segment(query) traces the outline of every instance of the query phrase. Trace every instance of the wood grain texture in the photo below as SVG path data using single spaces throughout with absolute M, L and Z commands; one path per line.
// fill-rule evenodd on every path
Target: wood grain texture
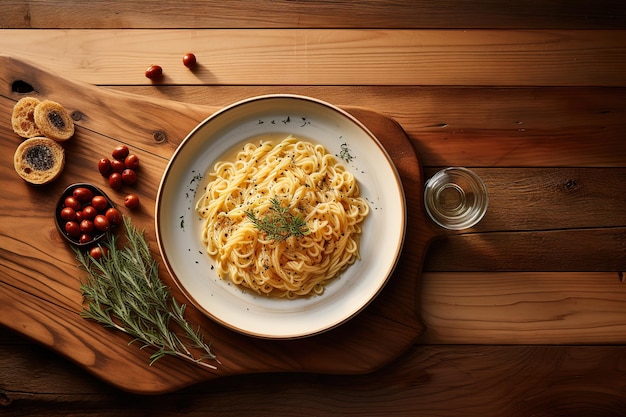
M 529 87 L 473 88 L 442 86 L 428 87 L 412 86 L 163 86 L 158 88 L 138 86 L 109 86 L 108 89 L 196 104 L 222 107 L 251 96 L 280 93 L 308 95 L 339 104 L 351 103 L 388 115 L 398 122 L 409 136 L 425 167 L 458 166 L 479 167 L 623 167 L 626 156 L 623 134 L 626 130 L 626 90 L 622 88 L 557 88 Z
M 488 277 L 469 273 L 429 273 L 421 294 L 423 306 L 416 316 L 424 317 L 428 330 L 420 340 L 425 343 L 621 343 L 620 329 L 625 326 L 620 314 L 625 302 L 617 274 L 578 274 L 578 289 L 565 292 L 561 288 L 571 286 L 572 274 L 489 273 Z M 541 229 L 541 221 L 548 228 L 600 226 L 610 224 L 623 225 L 619 183 L 623 173 L 621 168 L 610 168 L 616 183 L 606 182 L 606 168 L 566 169 L 492 169 L 479 170 L 492 189 L 493 216 L 479 225 L 478 230 L 508 230 Z M 108 111 L 95 110 L 81 101 L 81 96 L 64 96 L 65 91 L 76 91 L 77 87 L 68 80 L 54 77 L 14 60 L 4 60 L 5 74 L 15 74 L 35 86 L 38 93 L 67 103 L 71 111 L 80 111 L 82 124 L 71 152 L 86 161 L 93 152 L 107 152 L 120 137 L 132 138 L 128 142 L 144 150 L 140 157 L 151 170 L 162 170 L 168 155 L 183 136 L 187 124 L 195 123 L 211 111 L 210 107 L 173 103 L 168 108 L 172 113 L 185 112 L 184 122 L 164 125 L 158 109 L 162 102 L 116 92 L 88 89 L 91 105 Z M 25 231 L 20 239 L 4 246 L 13 249 L 5 252 L 6 269 L 5 280 L 17 288 L 29 288 L 27 293 L 5 285 L 3 305 L 14 311 L 13 320 L 5 324 L 60 352 L 98 377 L 108 380 L 111 364 L 107 355 L 102 355 L 103 339 L 109 347 L 113 338 L 97 326 L 89 327 L 92 335 L 87 345 L 81 335 L 84 322 L 76 314 L 80 307 L 80 297 L 75 286 L 63 280 L 50 281 L 59 275 L 57 264 L 66 270 L 72 264 L 56 251 L 36 275 L 29 274 L 29 259 L 23 257 L 29 246 L 36 246 L 37 236 Z M 451 271 L 456 266 L 449 266 L 450 255 L 459 255 L 456 268 L 462 271 L 476 269 L 477 265 L 462 260 L 483 259 L 485 270 L 498 270 L 497 264 L 519 270 L 527 268 L 517 257 L 520 253 L 530 259 L 537 244 L 531 240 L 527 246 L 507 242 L 519 235 L 473 233 L 449 236 L 444 240 L 450 242 L 429 258 L 431 270 Z M 127 346 L 124 336 L 116 335 L 117 358 L 130 355 L 134 367 L 122 383 L 113 382 L 127 390 L 160 392 L 183 387 L 212 377 L 176 367 L 176 362 L 166 362 L 163 368 L 151 370 L 148 379 L 141 370 L 148 354 Z M 297 358 L 286 365 L 271 359 L 264 353 L 268 345 L 245 343 L 247 357 L 253 352 L 259 362 L 245 365 L 226 359 L 217 375 L 284 370 L 310 370 L 311 356 L 294 368 Z M 604 270 L 609 267 L 625 267 L 622 248 L 618 247 L 605 258 L 581 259 L 581 264 L 572 263 L 575 268 Z M 152 121 L 134 124 L 112 123 L 128 117 L 127 111 L 121 111 L 110 104 L 116 100 L 126 101 L 126 106 L 151 106 Z M 565 211 L 570 204 L 581 208 L 580 217 L 560 219 L 558 211 L 546 213 L 534 208 L 547 204 L 543 199 L 556 201 Z M 39 299 L 48 297 L 51 285 L 61 297 L 55 296 L 56 323 L 45 325 L 46 315 L 39 305 Z M 572 264 L 562 252 L 542 254 L 544 264 L 552 264 L 558 270 L 571 268 Z M 142 189 L 144 199 L 150 201 L 138 220 L 149 227 L 155 186 Z M 31 191 L 31 199 L 39 204 L 49 204 L 54 194 L 49 189 L 44 192 Z M 87 172 L 88 166 L 75 161 L 68 174 L 94 180 Z M 155 147 L 152 131 L 165 131 L 169 140 Z M 217 344 L 237 350 L 242 341 L 217 338 Z M 552 245 L 559 239 L 549 239 L 552 234 L 535 231 L 537 238 Z M 50 246 L 59 244 L 59 237 L 50 225 L 46 234 L 51 239 Z M 4 88 L 8 95 L 15 97 L 17 93 L 11 91 L 12 79 L 4 76 Z M 609 202 L 604 217 L 592 214 L 602 202 Z M 175 375 L 176 385 L 162 384 L 166 375 Z M 3 178 L 10 178 L 12 174 L 10 164 L 4 164 Z M 8 115 L 14 101 L 4 100 L 4 114 Z M 327 368 L 315 366 L 318 371 L 332 372 L 334 361 L 330 361 Z M 537 201 L 535 205 L 512 203 L 523 199 Z M 520 249 L 503 252 L 491 249 L 500 246 Z M 17 211 L 5 204 L 5 215 L 9 217 Z M 194 318 L 211 330 L 215 329 L 196 314 Z M 620 256 L 611 264 L 604 263 L 612 253 Z M 502 214 L 517 211 L 514 222 Z M 600 236 L 595 236 L 589 244 L 606 241 Z M 598 276 L 607 284 L 605 288 L 598 289 Z M 155 175 L 146 185 L 155 183 L 159 175 Z M 4 236 L 12 236 L 12 230 L 4 229 Z M 489 320 L 491 310 L 499 320 Z M 378 349 L 384 349 L 385 344 L 377 341 Z M 7 183 L 8 193 L 16 189 Z M 426 174 L 432 173 L 435 168 L 427 168 Z M 533 263 L 542 272 L 541 263 Z M 514 306 L 504 313 L 504 306 Z M 539 329 L 536 323 L 542 323 L 545 328 Z M 531 310 L 534 316 L 524 318 Z M 410 238 L 421 238 L 417 233 Z M 3 135 L 12 136 L 8 130 Z
M 393 117 L 406 130 L 428 174 L 442 166 L 467 165 L 481 171 L 492 182 L 493 198 L 489 229 L 445 234 L 433 242 L 425 259 L 427 271 L 422 275 L 420 312 L 428 328 L 410 349 L 385 367 L 366 375 L 265 372 L 221 378 L 169 394 L 145 397 L 117 390 L 46 347 L 21 335 L 42 328 L 36 321 L 14 331 L 0 325 L 0 414 L 4 416 L 45 415 L 134 416 L 138 415 L 373 416 L 622 417 L 626 408 L 624 326 L 623 217 L 617 176 L 625 166 L 626 85 L 624 75 L 626 3 L 621 0 L 416 1 L 394 0 L 264 0 L 200 1 L 10 0 L 3 2 L 0 17 L 0 53 L 33 59 L 37 66 L 113 90 L 178 101 L 181 109 L 210 109 L 258 94 L 277 93 L 307 94 L 340 105 L 361 107 Z M 155 154 L 146 160 L 156 163 L 167 156 L 169 142 L 157 144 L 153 136 L 164 128 L 175 142 L 178 126 L 152 118 L 147 110 L 144 122 L 128 126 L 111 126 L 119 114 L 85 115 L 81 123 L 99 129 L 109 126 L 108 137 L 98 137 L 104 150 L 117 141 L 138 140 Z M 8 247 L 15 267 L 8 279 L 33 285 L 24 275 L 33 265 L 18 258 L 14 240 L 0 240 L 0 257 Z M 168 84 L 152 85 L 141 76 L 153 59 L 165 67 Z M 203 65 L 194 76 L 181 66 L 180 56 L 192 47 Z M 61 316 L 75 314 L 76 293 L 64 288 L 59 293 Z M 10 207 L 0 207 L 0 229 L 22 220 Z M 518 170 L 522 178 L 511 190 L 499 185 L 498 176 Z M 50 254 L 40 268 L 55 272 L 58 255 Z M 291 65 L 277 74 L 270 59 L 285 58 Z M 541 210 L 536 200 L 557 203 L 558 211 Z M 311 59 L 315 72 L 303 70 L 303 57 Z M 28 202 L 47 199 L 44 192 L 29 195 Z M 191 111 L 180 132 L 200 114 Z M 22 292 L 8 292 L 11 303 L 22 298 Z M 588 201 L 602 202 L 610 208 L 606 213 Z M 0 119 L 0 139 L 7 140 L 6 127 Z M 74 110 L 80 109 L 80 98 L 71 96 Z M 273 362 L 256 346 L 252 353 Z M 519 192 L 525 197 L 516 207 L 514 200 Z M 27 35 L 13 28 L 35 28 Z M 58 343 L 76 343 L 70 335 Z M 11 171 L 0 166 L 0 178 Z M 88 352 L 81 353 L 81 360 L 90 361 Z M 45 291 L 35 282 L 32 292 Z M 551 219 L 564 228 L 551 228 Z M 494 226 L 508 228 L 500 234 Z M 7 90 L 3 97 L 17 97 Z
M 610 271 L 626 271 L 626 171 L 622 168 L 531 168 L 519 169 L 473 168 L 483 180 L 488 188 L 489 202 L 488 212 L 477 226 L 461 232 L 447 232 L 444 238 L 435 240 L 429 249 L 429 255 L 423 268 L 427 271 Z M 434 174 L 437 168 L 426 168 L 425 174 L 426 179 Z
M 434 241 L 430 247 L 424 267 L 424 271 L 493 272 L 514 271 L 518 272 L 583 271 L 590 272 L 611 271 L 620 272 L 626 270 L 626 226 L 589 229 L 574 229 L 512 232 L 508 233 L 471 233 L 453 234 Z M 451 264 L 450 259 L 456 260 Z
M 278 373 L 236 376 L 196 385 L 171 394 L 146 397 L 120 392 L 85 374 L 83 370 L 57 357 L 50 352 L 2 329 L 0 336 L 4 335 L 20 347 L 15 349 L 0 343 L 0 366 L 6 378 L 0 379 L 0 405 L 4 416 L 43 415 L 90 415 L 123 417 L 141 415 L 228 416 L 238 415 L 271 416 L 334 416 L 339 415 L 380 416 L 466 416 L 549 417 L 587 415 L 598 417 L 621 417 L 626 403 L 623 393 L 626 388 L 626 348 L 622 346 L 500 346 L 442 345 L 415 346 L 389 366 L 368 375 L 336 376 L 296 373 Z
M 307 27 L 340 28 L 366 27 L 371 28 L 544 28 L 601 29 L 626 27 L 626 11 L 622 2 L 618 0 L 580 1 L 559 1 L 521 0 L 514 3 L 493 0 L 481 0 L 469 2 L 461 0 L 446 0 L 437 2 L 396 0 L 338 0 L 330 2 L 323 0 L 306 1 L 272 0 L 189 1 L 168 3 L 160 1 L 143 0 L 140 7 L 126 1 L 52 0 L 14 0 L 3 3 L 3 13 L 0 17 L 0 27 L 5 28 L 235 28 L 253 27 L 258 28 L 303 28 Z
M 622 344 L 626 342 L 623 312 L 626 307 L 626 287 L 621 274 L 608 272 L 530 273 L 442 273 L 424 273 L 421 295 L 422 316 L 427 329 L 420 340 L 424 343 L 469 344 Z
M 99 325 L 82 319 L 78 314 L 82 306 L 79 284 L 80 275 L 74 256 L 56 231 L 52 214 L 63 188 L 72 182 L 91 182 L 107 190 L 118 204 L 126 190 L 115 192 L 104 184 L 105 180 L 96 170 L 96 162 L 121 142 L 127 143 L 141 161 L 140 180 L 133 189 L 143 202 L 139 211 L 122 210 L 141 229 L 145 230 L 157 261 L 161 263 L 160 277 L 179 300 L 184 299 L 155 251 L 154 204 L 158 186 L 169 157 L 182 138 L 185 124 L 207 110 L 179 103 L 122 94 L 72 82 L 13 59 L 3 58 L 0 62 L 0 81 L 9 95 L 2 98 L 0 105 L 4 119 L 9 121 L 17 93 L 12 90 L 14 76 L 37 87 L 37 96 L 61 102 L 73 115 L 80 114 L 75 135 L 66 147 L 67 163 L 61 178 L 46 187 L 30 187 L 12 172 L 12 153 L 22 139 L 11 132 L 10 122 L 0 127 L 2 135 L 9 139 L 1 142 L 0 187 L 6 190 L 2 202 L 3 210 L 12 221 L 3 223 L 0 233 L 4 241 L 0 264 L 2 291 L 0 322 L 32 338 L 70 358 L 96 375 L 115 385 L 134 392 L 155 393 L 173 390 L 200 380 L 221 376 L 277 370 L 347 373 L 368 372 L 387 363 L 405 350 L 423 330 L 417 314 L 417 284 L 426 247 L 433 235 L 424 218 L 421 190 L 422 184 L 420 165 L 408 139 L 398 125 L 392 120 L 365 109 L 349 108 L 349 112 L 364 122 L 389 150 L 407 193 L 407 227 L 417 233 L 407 234 L 401 259 L 388 283 L 373 303 L 341 327 L 309 338 L 288 341 L 255 339 L 231 331 L 202 315 L 189 304 L 186 312 L 193 323 L 200 326 L 220 360 L 218 371 L 208 374 L 189 367 L 171 370 L 168 363 L 157 372 L 146 364 L 148 351 L 140 352 L 135 346 L 127 347 L 128 338 L 117 335 L 115 345 Z M 169 139 L 159 144 L 143 135 L 128 136 L 124 140 L 112 133 L 133 131 L 139 126 L 150 126 L 150 120 L 164 124 L 161 130 Z M 21 222 L 14 217 L 18 214 L 29 218 L 29 222 Z M 187 131 L 203 120 L 205 116 L 196 118 Z M 50 310 L 56 311 L 49 317 L 44 312 Z M 147 107 L 151 116 L 145 117 Z
M 159 64 L 165 69 L 161 84 L 262 85 L 417 85 L 530 86 L 622 86 L 626 84 L 626 30 L 603 31 L 599 30 L 426 30 L 348 29 L 340 31 L 324 29 L 263 29 L 159 30 L 13 30 L 0 30 L 0 50 L 3 54 L 36 61 L 46 69 L 73 79 L 95 84 L 151 84 L 143 73 L 150 64 Z M 198 58 L 198 68 L 192 72 L 182 65 L 182 55 L 191 50 Z M 99 51 L 113 51 L 106 56 Z

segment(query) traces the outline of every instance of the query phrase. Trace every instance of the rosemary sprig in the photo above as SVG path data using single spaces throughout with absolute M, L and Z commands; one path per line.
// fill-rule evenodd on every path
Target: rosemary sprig
M 218 362 L 209 345 L 204 342 L 200 329 L 194 329 L 184 316 L 186 305 L 178 303 L 172 296 L 168 288 L 159 278 L 158 263 L 152 256 L 143 231 L 139 231 L 131 222 L 129 218 L 124 217 L 127 244 L 118 250 L 116 235 L 111 235 L 107 243 L 108 254 L 97 260 L 87 254 L 75 249 L 80 268 L 89 273 L 80 286 L 86 305 L 80 315 L 128 334 L 135 338 L 129 343 L 140 342 L 142 348 L 150 347 L 156 350 L 150 357 L 150 364 L 167 355 L 174 355 L 212 369 L 217 368 L 205 360 L 214 360 Z M 184 335 L 183 339 L 172 329 L 176 327 Z M 191 350 L 198 350 L 202 352 L 198 357 Z
M 305 220 L 299 215 L 295 215 L 290 212 L 288 207 L 282 207 L 278 198 L 274 197 L 270 199 L 271 204 L 270 209 L 264 217 L 260 218 L 251 210 L 245 212 L 246 215 L 254 225 L 258 229 L 266 233 L 269 240 L 279 241 L 284 240 L 291 236 L 302 237 L 308 234 L 309 230 Z

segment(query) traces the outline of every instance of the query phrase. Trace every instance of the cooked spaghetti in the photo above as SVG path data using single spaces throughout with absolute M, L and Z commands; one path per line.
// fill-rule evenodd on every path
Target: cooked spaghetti
M 197 201 L 196 210 L 203 220 L 201 237 L 208 253 L 215 261 L 218 276 L 253 290 L 260 294 L 290 298 L 323 293 L 325 284 L 359 258 L 359 240 L 363 222 L 369 211 L 368 203 L 361 197 L 356 179 L 322 145 L 309 143 L 290 136 L 277 144 L 267 141 L 258 145 L 247 143 L 233 161 L 218 161 L 208 176 L 209 182 Z

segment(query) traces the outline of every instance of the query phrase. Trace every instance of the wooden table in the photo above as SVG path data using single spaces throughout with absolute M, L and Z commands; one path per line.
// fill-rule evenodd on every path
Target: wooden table
M 429 223 L 411 224 L 408 243 L 428 248 L 423 260 L 412 252 L 405 260 L 402 282 L 415 283 L 415 311 L 396 323 L 410 330 L 381 366 L 360 355 L 340 365 L 333 349 L 326 360 L 312 352 L 314 363 L 250 368 L 232 360 L 248 349 L 263 358 L 265 345 L 248 339 L 232 356 L 217 342 L 226 370 L 209 375 L 172 361 L 146 369 L 145 354 L 90 322 L 74 320 L 81 304 L 78 289 L 65 286 L 52 304 L 48 300 L 50 283 L 81 276 L 67 261 L 68 253 L 48 219 L 62 183 L 42 191 L 29 188 L 12 172 L 10 151 L 19 143 L 8 122 L 12 105 L 24 93 L 4 77 L 0 97 L 3 205 L 0 214 L 0 405 L 3 415 L 244 415 L 621 416 L 626 406 L 626 210 L 626 9 L 622 1 L 522 2 L 474 1 L 423 2 L 382 0 L 362 2 L 239 1 L 225 2 L 119 2 L 5 1 L 0 19 L 0 53 L 6 74 L 10 69 L 37 87 L 30 94 L 60 99 L 71 109 L 96 109 L 78 121 L 77 160 L 86 162 L 70 167 L 64 181 L 89 175 L 86 161 L 120 141 L 135 144 L 147 157 L 144 184 L 138 186 L 144 208 L 133 216 L 154 237 L 151 220 L 160 171 L 190 125 L 219 108 L 251 96 L 279 93 L 307 95 L 341 106 L 373 124 L 382 136 L 401 128 L 419 159 L 419 170 L 407 158 L 401 164 L 410 191 L 443 166 L 470 166 L 486 181 L 490 199 L 489 213 L 476 227 L 462 232 L 448 232 Z M 164 385 L 138 393 L 113 385 L 99 371 L 115 365 L 115 358 L 79 348 L 81 326 L 71 338 L 67 318 L 98 335 L 111 335 L 110 346 L 123 357 L 136 355 L 129 368 L 155 373 L 155 381 L 177 379 L 181 384 L 170 390 Z M 146 120 L 132 126 L 114 123 L 120 102 L 146 105 Z M 186 116 L 184 124 L 155 129 L 164 108 Z M 153 62 L 165 68 L 163 82 L 153 83 L 144 77 L 144 69 Z M 192 73 L 180 63 L 184 52 L 196 53 L 200 66 Z M 372 339 L 371 352 L 390 342 Z M 376 300 L 367 314 L 377 318 Z M 332 330 L 340 341 L 346 328 Z M 154 145 L 164 132 L 167 145 Z M 86 147 L 86 138 L 103 138 Z M 351 345 L 338 343 L 337 352 Z

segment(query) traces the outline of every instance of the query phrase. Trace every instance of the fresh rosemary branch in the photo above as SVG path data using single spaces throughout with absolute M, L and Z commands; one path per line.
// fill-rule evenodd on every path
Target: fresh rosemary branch
M 269 212 L 263 218 L 258 218 L 252 210 L 245 211 L 246 215 L 254 225 L 258 229 L 266 233 L 269 239 L 279 241 L 284 240 L 291 236 L 302 237 L 308 234 L 309 230 L 304 219 L 299 215 L 294 215 L 290 212 L 288 207 L 282 207 L 279 200 L 275 197 L 270 200 L 271 204 Z
M 152 256 L 143 232 L 138 230 L 131 222 L 129 218 L 124 217 L 127 242 L 121 249 L 117 248 L 117 236 L 111 235 L 105 245 L 108 249 L 108 254 L 96 259 L 76 249 L 77 258 L 80 263 L 79 267 L 89 273 L 80 286 L 86 305 L 80 315 L 119 330 L 135 337 L 130 343 L 138 342 L 142 344 L 141 349 L 149 347 L 156 350 L 150 357 L 150 364 L 167 355 L 174 355 L 212 369 L 217 368 L 205 360 L 214 360 L 218 362 L 209 345 L 204 342 L 200 329 L 194 329 L 184 317 L 185 304 L 179 304 L 171 295 L 168 288 L 159 278 L 158 263 Z M 172 327 L 177 327 L 179 332 L 185 334 L 182 339 Z M 191 350 L 203 352 L 198 357 Z

